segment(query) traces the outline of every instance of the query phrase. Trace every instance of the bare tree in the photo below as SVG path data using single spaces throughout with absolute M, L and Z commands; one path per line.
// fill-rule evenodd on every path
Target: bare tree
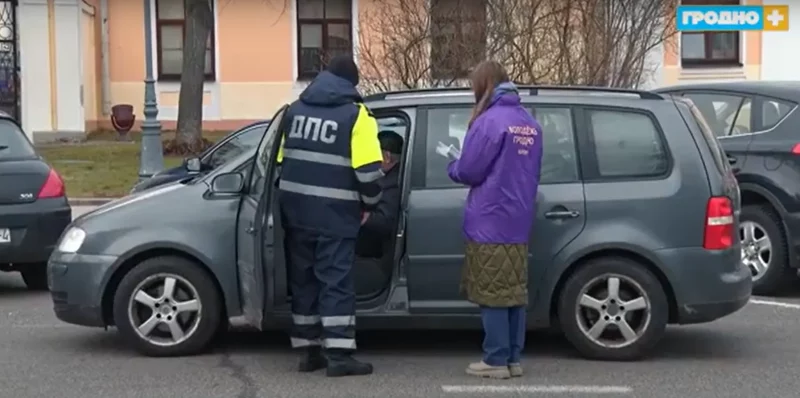
M 186 24 L 184 36 L 181 82 L 180 87 L 176 137 L 174 151 L 182 154 L 189 153 L 196 153 L 204 149 L 205 145 L 202 135 L 202 116 L 207 45 L 213 25 L 213 14 L 211 8 L 211 0 L 184 0 L 184 5 L 186 12 Z
M 402 89 L 432 87 L 445 87 L 460 84 L 459 78 L 465 77 L 458 73 L 443 76 L 435 70 L 437 66 L 445 65 L 442 69 L 456 69 L 461 57 L 470 58 L 470 52 L 475 52 L 475 45 L 456 40 L 454 31 L 437 19 L 437 15 L 455 13 L 459 8 L 451 6 L 437 11 L 433 6 L 438 2 L 425 0 L 376 0 L 376 4 L 360 16 L 360 20 L 358 58 L 362 76 L 362 88 L 365 93 Z M 476 0 L 455 0 L 473 3 Z
M 417 88 L 463 84 L 466 71 L 483 58 L 496 59 L 505 65 L 512 80 L 528 84 L 591 85 L 621 87 L 636 87 L 646 80 L 651 71 L 647 63 L 649 54 L 674 34 L 674 5 L 670 2 L 639 0 L 599 1 L 595 0 L 375 0 L 381 3 L 361 18 L 359 59 L 365 79 L 365 91 L 378 91 L 402 88 Z M 448 77 L 436 72 L 443 69 L 453 72 Z M 476 17 L 476 6 L 486 12 Z M 443 11 L 447 18 L 437 18 L 437 12 Z M 437 47 L 448 50 L 436 52 Z

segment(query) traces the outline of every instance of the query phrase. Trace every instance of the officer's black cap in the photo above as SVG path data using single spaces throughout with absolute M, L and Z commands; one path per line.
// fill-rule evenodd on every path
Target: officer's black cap
M 327 66 L 326 70 L 333 74 L 349 81 L 355 86 L 357 86 L 359 82 L 359 71 L 357 65 L 356 65 L 352 56 L 353 55 L 338 55 L 331 59 Z
M 404 141 L 402 137 L 398 134 L 389 130 L 385 130 L 378 133 L 378 138 L 380 142 L 381 149 L 389 152 L 393 154 L 402 155 Z

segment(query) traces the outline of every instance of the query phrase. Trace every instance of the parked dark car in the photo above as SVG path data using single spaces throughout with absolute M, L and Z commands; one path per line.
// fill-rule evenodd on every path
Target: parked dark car
M 751 271 L 740 262 L 741 247 L 736 236 L 740 198 L 738 188 L 722 152 L 698 111 L 687 102 L 647 92 L 569 88 L 520 87 L 521 97 L 543 126 L 544 162 L 537 201 L 538 212 L 530 243 L 528 326 L 533 329 L 557 326 L 584 357 L 614 360 L 635 359 L 649 353 L 664 334 L 666 325 L 709 322 L 736 311 L 748 302 L 752 286 Z M 55 312 L 63 322 L 96 327 L 116 325 L 123 339 L 147 356 L 192 355 L 206 347 L 232 316 L 241 316 L 258 329 L 282 329 L 290 323 L 290 298 L 280 217 L 273 217 L 275 206 L 276 157 L 280 140 L 278 129 L 285 107 L 278 112 L 259 145 L 208 174 L 133 195 L 108 204 L 75 220 L 61 242 L 62 249 L 51 255 L 48 270 Z M 458 293 L 463 256 L 462 213 L 468 189 L 447 178 L 446 159 L 434 151 L 440 141 L 463 141 L 475 98 L 468 89 L 437 89 L 379 94 L 365 99 L 381 126 L 390 126 L 407 140 L 401 168 L 402 205 L 392 250 L 386 262 L 371 262 L 356 266 L 357 279 L 359 329 L 481 328 L 479 309 Z M 378 267 L 379 273 L 357 267 Z
M 46 268 L 47 261 L 60 236 L 71 221 L 71 209 L 66 196 L 64 182 L 57 172 L 41 158 L 17 122 L 6 113 L 0 111 L 0 271 L 19 271 L 28 288 L 34 290 L 42 290 L 47 288 Z
M 764 295 L 778 294 L 798 284 L 797 272 L 800 267 L 800 158 L 800 113 L 797 109 L 800 98 L 800 82 L 743 81 L 739 82 L 688 85 L 664 88 L 657 91 L 690 99 L 702 113 L 723 146 L 740 186 L 743 206 L 739 233 L 742 244 L 742 261 L 750 267 L 754 281 L 753 293 Z
M 179 166 L 164 170 L 155 174 L 150 178 L 137 183 L 130 192 L 132 193 L 140 192 L 158 186 L 181 180 L 197 173 L 207 173 L 239 155 L 258 144 L 270 123 L 270 119 L 253 123 L 231 133 L 195 158 L 188 158 Z

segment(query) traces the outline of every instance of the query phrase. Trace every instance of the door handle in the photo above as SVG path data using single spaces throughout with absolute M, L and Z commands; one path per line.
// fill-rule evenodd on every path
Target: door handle
M 246 234 L 252 234 L 250 235 L 254 234 L 255 230 L 255 229 L 252 223 L 245 229 Z
M 730 165 L 732 165 L 736 164 L 738 160 L 736 157 L 729 155 L 727 155 L 727 160 Z
M 577 211 L 572 211 L 566 210 L 564 211 L 549 211 L 544 214 L 545 218 L 552 219 L 565 219 L 576 218 L 581 214 Z

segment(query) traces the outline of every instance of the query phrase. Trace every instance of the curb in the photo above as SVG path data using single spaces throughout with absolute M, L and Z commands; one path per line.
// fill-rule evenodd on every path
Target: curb
M 119 198 L 70 198 L 68 203 L 72 206 L 100 206 L 110 202 Z

